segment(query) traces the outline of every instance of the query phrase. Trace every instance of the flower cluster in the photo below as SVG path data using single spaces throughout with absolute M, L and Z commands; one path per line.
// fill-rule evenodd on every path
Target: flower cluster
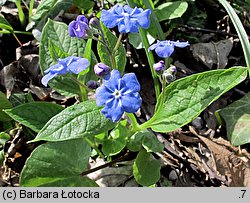
M 114 122 L 119 121 L 124 113 L 124 112 L 131 113 L 135 113 L 140 108 L 142 101 L 139 93 L 140 89 L 140 85 L 134 73 L 124 74 L 123 78 L 118 70 L 111 70 L 110 67 L 103 63 L 97 63 L 94 67 L 94 72 L 98 77 L 102 77 L 101 81 L 103 82 L 101 85 L 96 81 L 91 80 L 86 83 L 86 86 L 91 89 L 96 89 L 96 102 L 97 106 L 104 106 L 102 110 L 101 110 L 105 117 Z M 150 16 L 151 12 L 150 9 L 143 10 L 142 8 L 132 8 L 126 5 L 124 6 L 117 5 L 108 10 L 102 10 L 101 16 L 101 20 L 104 25 L 109 28 L 113 28 L 117 26 L 120 33 L 137 33 L 140 27 L 146 29 L 150 26 Z M 42 84 L 46 86 L 50 80 L 58 75 L 63 75 L 69 73 L 77 74 L 86 69 L 90 65 L 87 59 L 74 56 L 70 56 L 63 59 L 58 59 L 58 63 L 52 66 L 45 71 L 45 75 L 42 79 Z M 76 19 L 69 24 L 68 29 L 69 34 L 71 37 L 84 38 L 91 37 L 98 40 L 99 35 L 104 39 L 103 32 L 99 20 L 95 17 L 89 20 L 83 15 L 79 15 Z M 183 48 L 190 44 L 187 42 L 183 42 L 167 40 L 163 41 L 158 41 L 148 48 L 149 51 L 154 50 L 159 57 L 168 58 L 173 52 L 175 47 Z M 170 83 L 175 79 L 176 69 L 175 67 L 171 67 L 165 70 L 165 62 L 161 59 L 158 63 L 154 64 L 154 70 L 163 77 L 164 81 Z M 105 43 L 105 39 L 101 42 Z
M 133 9 L 126 5 L 124 6 L 116 5 L 108 10 L 102 10 L 101 19 L 101 20 L 106 27 L 111 28 L 118 26 L 118 29 L 120 33 L 129 33 L 129 32 L 133 33 L 138 32 L 138 26 L 142 27 L 142 28 L 146 29 L 149 27 L 150 23 L 150 17 L 149 19 L 151 12 L 149 9 L 143 10 L 142 8 L 138 8 L 136 7 Z
M 157 40 L 157 42 L 149 47 L 148 49 L 149 51 L 154 50 L 155 50 L 156 54 L 160 57 L 165 58 L 169 57 L 173 52 L 174 51 L 174 47 L 178 47 L 183 48 L 190 45 L 189 42 L 185 42 L 173 41 L 169 40 L 161 41 Z
M 96 102 L 97 106 L 101 106 L 106 105 L 102 110 L 102 112 L 105 116 L 107 118 L 116 123 L 122 116 L 124 112 L 133 113 L 137 111 L 140 107 L 142 101 L 139 93 L 140 89 L 140 85 L 134 73 L 125 74 L 122 78 L 118 70 L 113 70 L 103 78 L 103 84 L 97 88 L 96 93 Z
M 63 59 L 58 59 L 58 63 L 52 66 L 43 72 L 46 74 L 43 77 L 41 81 L 44 86 L 48 86 L 47 85 L 49 81 L 50 80 L 58 75 L 63 75 L 69 72 L 75 74 L 77 74 L 81 72 L 82 71 L 87 69 L 89 65 L 89 61 L 87 59 L 74 56 L 70 56 Z

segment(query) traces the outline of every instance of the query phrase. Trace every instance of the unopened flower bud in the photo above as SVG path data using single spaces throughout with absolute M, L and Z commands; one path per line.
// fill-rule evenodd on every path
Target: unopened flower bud
M 176 79 L 175 75 L 177 71 L 176 67 L 174 66 L 170 66 L 168 69 L 163 72 L 162 76 L 167 83 L 171 83 L 172 82 Z
M 162 60 L 160 61 L 159 62 L 154 64 L 153 67 L 156 72 L 160 74 L 160 72 L 161 74 L 165 67 L 165 62 Z
M 96 17 L 92 17 L 94 18 L 91 18 L 89 22 L 89 26 L 95 28 L 99 30 L 101 30 L 101 26 L 99 21 Z
M 110 71 L 110 67 L 105 64 L 101 62 L 102 63 L 97 63 L 94 67 L 94 71 L 97 76 L 101 77 L 108 74 Z
M 88 88 L 93 90 L 99 87 L 99 86 L 98 82 L 93 80 L 89 80 L 86 84 L 86 85 Z
M 169 83 L 173 82 L 176 78 L 174 75 L 168 74 L 166 76 L 165 74 L 165 79 L 167 83 Z
M 174 75 L 176 74 L 177 70 L 175 66 L 171 65 L 168 69 L 169 72 Z

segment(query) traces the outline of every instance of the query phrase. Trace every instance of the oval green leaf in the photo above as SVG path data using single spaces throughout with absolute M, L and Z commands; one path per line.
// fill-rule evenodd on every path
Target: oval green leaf
M 33 141 L 45 140 L 50 141 L 60 141 L 72 139 L 81 138 L 89 135 L 93 135 L 93 136 L 111 129 L 117 124 L 113 123 L 104 117 L 100 110 L 100 108 L 96 106 L 95 101 L 86 101 L 79 104 L 74 105 L 65 109 L 48 121 L 46 124 L 38 134 L 36 138 Z
M 60 142 L 49 142 L 41 145 L 34 150 L 31 155 L 27 160 L 23 169 L 20 176 L 20 185 L 24 187 L 50 186 L 73 187 L 87 186 L 85 187 L 93 186 L 97 186 L 93 181 L 85 177 L 81 177 L 81 174 L 87 167 L 91 151 L 91 149 L 87 142 L 83 139 L 77 139 L 75 140 L 71 140 Z
M 5 110 L 5 111 L 11 118 L 20 123 L 30 128 L 36 132 L 39 132 L 46 123 L 54 116 L 63 110 L 63 107 L 59 105 L 49 102 L 30 102 L 32 103 L 27 103 L 20 105 L 17 106 L 11 109 Z
M 184 1 L 177 1 L 173 2 L 169 2 L 161 4 L 160 6 L 155 9 L 155 12 L 157 17 L 159 21 L 168 20 L 181 17 L 184 14 L 188 7 L 188 3 Z
M 149 186 L 155 184 L 160 178 L 160 168 L 161 170 L 160 162 L 153 157 L 153 155 L 150 155 L 152 154 L 145 151 L 147 150 L 143 150 L 139 152 L 134 163 L 133 168 L 133 173 L 136 181 L 140 184 L 144 186 Z
M 237 146 L 242 145 L 250 142 L 250 93 L 249 93 L 239 100 L 236 101 L 225 108 L 219 111 L 219 113 L 224 119 L 226 124 L 227 132 L 227 136 L 233 145 Z
M 237 85 L 245 79 L 247 75 L 247 69 L 243 67 L 235 67 L 225 70 L 214 70 L 192 75 L 176 81 L 167 86 L 165 90 L 165 94 L 164 103 L 161 109 L 158 109 L 156 113 L 148 123 L 144 123 L 146 127 L 151 127 L 154 131 L 159 132 L 168 132 L 173 131 L 192 121 L 194 119 L 209 105 L 223 94 L 232 88 Z

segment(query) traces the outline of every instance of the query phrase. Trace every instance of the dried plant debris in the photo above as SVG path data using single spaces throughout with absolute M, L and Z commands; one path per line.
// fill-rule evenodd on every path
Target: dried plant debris
M 217 42 L 201 43 L 193 44 L 191 47 L 192 52 L 194 57 L 200 61 L 210 69 L 211 69 L 215 66 L 218 69 L 224 69 L 226 66 L 228 62 L 228 56 L 232 49 L 233 45 L 233 40 L 234 39 L 230 38 L 229 39 L 223 40 Z
M 218 171 L 220 175 L 225 176 L 227 180 L 229 186 L 236 187 L 249 187 L 250 168 L 250 160 L 246 157 L 235 153 L 226 148 L 225 146 L 217 144 L 217 143 L 209 139 L 199 135 L 197 133 L 193 133 L 203 141 L 206 145 L 213 155 L 216 166 L 216 171 Z

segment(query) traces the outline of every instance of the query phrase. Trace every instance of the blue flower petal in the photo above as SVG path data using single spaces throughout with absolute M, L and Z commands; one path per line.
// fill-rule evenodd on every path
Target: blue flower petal
M 118 99 L 113 99 L 106 103 L 106 105 L 102 110 L 102 112 L 105 116 L 107 118 L 114 122 L 116 122 L 121 119 L 122 115 L 123 115 L 124 111 L 120 103 L 120 100 Z
M 168 57 L 173 53 L 174 49 L 174 45 L 172 44 L 168 44 L 167 46 L 165 42 L 165 46 L 162 42 L 162 44 L 158 43 L 160 44 L 155 48 L 155 51 L 159 57 L 163 57 L 164 58 Z
M 96 91 L 96 102 L 97 106 L 102 106 L 107 102 L 113 98 L 114 98 L 114 97 L 112 93 L 114 92 L 110 92 L 109 89 L 104 86 L 101 86 L 97 88 Z
M 66 74 L 67 72 L 67 66 L 64 64 L 59 63 L 57 64 L 56 64 L 52 66 L 44 72 L 47 73 L 49 72 L 53 74 Z M 50 71 L 47 71 L 48 70 Z
M 136 9 L 138 8 L 135 8 L 133 9 L 127 5 L 126 4 L 123 8 L 125 12 L 128 12 L 126 13 L 130 14 Z
M 125 74 L 122 79 L 125 82 L 126 86 L 130 91 L 135 92 L 139 92 L 140 90 L 140 85 L 137 79 L 135 74 L 133 73 L 127 73 L 129 74 Z
M 174 46 L 178 47 L 183 48 L 190 45 L 188 41 L 186 42 L 181 42 L 177 41 L 175 42 L 173 41 L 171 42 L 175 45 Z
M 119 71 L 117 70 L 112 70 L 109 75 L 106 76 L 108 77 L 104 77 L 103 84 L 112 91 L 114 91 L 118 89 L 118 80 L 121 79 L 121 76 Z
M 149 28 L 150 24 L 150 17 L 151 11 L 150 9 L 146 9 L 146 10 L 138 14 L 136 14 L 132 15 L 132 18 L 135 18 L 137 22 L 138 25 L 145 29 Z
M 138 28 L 136 24 L 136 21 L 132 21 L 128 18 L 130 17 L 123 17 L 125 18 L 121 20 L 118 25 L 118 29 L 120 33 L 129 33 L 129 32 L 133 33 L 138 32 Z
M 123 17 L 115 13 L 113 13 L 108 10 L 102 10 L 101 17 L 100 19 L 106 27 L 111 28 L 112 28 L 118 25 L 118 24 L 122 18 Z
M 77 74 L 87 69 L 89 65 L 89 61 L 87 59 L 78 57 L 75 57 L 73 61 L 72 59 L 72 61 L 68 66 L 68 70 L 73 73 L 76 74 Z
M 81 22 L 83 22 L 87 24 L 88 23 L 88 19 L 83 15 L 79 15 L 76 20 L 76 21 Z
M 77 26 L 77 22 L 76 21 L 72 21 L 71 23 L 70 21 L 68 28 L 68 32 L 71 37 L 76 37 L 77 35 L 76 31 L 75 31 Z
M 118 4 L 117 4 L 111 8 L 110 11 L 110 12 L 114 13 L 118 15 L 123 15 L 121 14 L 125 11 L 124 10 L 123 6 L 122 6 Z
M 159 45 L 160 41 L 158 39 L 156 43 L 151 45 L 148 49 L 149 51 L 153 50 Z
M 132 113 L 136 112 L 140 107 L 142 102 L 142 100 L 138 92 L 134 93 L 131 92 L 131 93 L 125 95 L 121 97 L 122 105 L 123 108 L 125 112 Z
M 88 29 L 89 31 L 88 23 L 88 19 L 83 15 L 79 15 L 76 20 L 77 21 L 74 21 L 70 22 L 69 27 L 68 25 L 68 29 L 69 35 L 72 37 L 76 37 L 81 38 L 85 36 L 86 36 L 87 32 Z
M 57 73 L 53 74 L 50 72 L 48 74 L 44 75 L 41 81 L 42 84 L 46 87 L 47 87 L 47 85 L 50 80 L 58 75 Z
M 149 14 L 150 16 L 151 11 L 148 9 L 144 11 L 143 9 L 139 8 L 135 8 L 133 9 L 126 5 L 124 7 L 117 5 L 112 8 L 108 10 L 102 10 L 101 19 L 104 25 L 108 27 L 108 28 L 112 28 L 118 25 L 118 29 L 120 33 L 138 32 L 138 26 L 140 26 L 144 28 L 148 28 L 150 23 Z

